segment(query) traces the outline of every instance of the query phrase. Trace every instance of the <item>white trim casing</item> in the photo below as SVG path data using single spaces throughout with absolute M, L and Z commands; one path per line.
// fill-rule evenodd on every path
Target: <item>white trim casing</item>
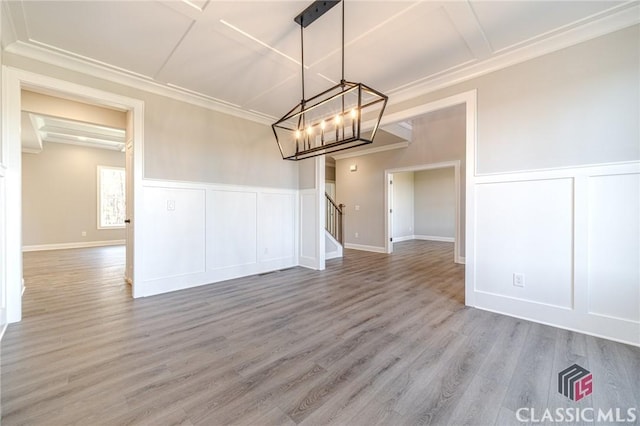
M 6 192 L 7 202 L 5 206 L 6 222 L 6 250 L 5 254 L 6 268 L 7 322 L 20 322 L 22 315 L 22 240 L 21 231 L 22 227 L 21 198 L 21 143 L 20 136 L 21 114 L 21 91 L 23 87 L 32 90 L 55 94 L 62 94 L 84 102 L 124 110 L 132 111 L 134 119 L 134 170 L 133 175 L 134 205 L 142 196 L 143 156 L 144 101 L 139 100 L 62 80 L 10 67 L 2 66 L 3 79 L 2 102 L 3 107 L 2 122 L 3 135 L 2 142 L 2 150 L 6 168 Z M 132 292 L 136 298 L 137 269 L 134 269 Z M 136 246 L 134 250 L 134 264 L 138 264 L 140 253 Z M 139 233 L 135 231 L 134 239 L 138 238 Z
M 315 178 L 314 188 L 300 190 L 299 193 L 300 200 L 298 213 L 299 217 L 299 236 L 300 240 L 299 245 L 300 249 L 299 254 L 299 265 L 310 269 L 319 270 L 324 270 L 326 258 L 325 247 L 325 216 L 326 212 L 325 203 L 325 156 L 318 156 L 313 159 Z M 313 253 L 307 252 L 311 244 L 313 247 Z

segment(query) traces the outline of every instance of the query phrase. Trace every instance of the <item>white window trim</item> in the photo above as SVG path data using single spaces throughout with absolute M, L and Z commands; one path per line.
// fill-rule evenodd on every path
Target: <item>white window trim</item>
M 101 171 L 106 169 L 107 170 L 122 170 L 126 175 L 125 168 L 123 167 L 97 165 L 97 183 L 96 200 L 97 204 L 96 208 L 97 216 L 97 229 L 100 230 L 125 229 L 127 224 L 119 225 L 103 226 L 101 223 L 101 193 L 102 195 L 101 186 Z

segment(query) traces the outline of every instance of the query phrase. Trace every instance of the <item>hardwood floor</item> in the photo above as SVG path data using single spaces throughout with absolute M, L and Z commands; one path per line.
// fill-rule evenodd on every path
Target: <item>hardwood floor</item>
M 24 253 L 26 287 L 23 322 L 9 326 L 1 346 L 2 425 L 129 424 L 164 425 L 271 425 L 466 424 L 470 425 L 519 424 L 514 414 L 521 407 L 540 409 L 562 407 L 628 408 L 640 406 L 640 349 L 463 306 L 464 267 L 454 264 L 451 243 L 411 241 L 396 244 L 393 256 L 348 250 L 344 259 L 329 260 L 327 270 L 319 272 L 295 268 L 133 301 L 123 278 L 124 250 L 120 247 Z M 557 373 L 576 362 L 593 373 L 594 392 L 577 403 L 557 393 Z

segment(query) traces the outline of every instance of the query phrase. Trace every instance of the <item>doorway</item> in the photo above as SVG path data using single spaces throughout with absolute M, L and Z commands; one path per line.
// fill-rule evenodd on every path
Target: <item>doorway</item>
M 404 233 L 412 239 L 424 239 L 444 241 L 450 241 L 449 235 L 436 236 L 427 234 L 420 229 L 415 228 L 416 219 L 414 214 L 406 214 L 398 209 L 399 205 L 409 203 L 409 197 L 412 210 L 414 207 L 414 200 L 422 191 L 413 188 L 414 177 L 410 179 L 412 184 L 410 190 L 403 185 L 399 188 L 397 184 L 403 181 L 395 178 L 396 184 L 394 186 L 394 175 L 400 176 L 432 171 L 451 171 L 452 182 L 448 182 L 445 174 L 445 184 L 452 183 L 452 194 L 447 194 L 449 189 L 445 188 L 443 194 L 438 194 L 440 201 L 453 199 L 453 222 L 450 226 L 453 233 L 454 263 L 464 263 L 460 254 L 460 243 L 462 223 L 460 211 L 461 204 L 460 199 L 461 190 L 460 167 L 460 160 L 398 168 L 385 170 L 387 216 L 386 221 L 387 222 L 385 239 L 387 244 L 386 253 L 393 253 L 393 243 L 399 240 L 393 236 L 398 234 L 399 226 L 405 227 Z M 447 216 L 451 214 L 447 210 L 437 212 L 438 216 Z M 418 179 L 418 185 L 423 186 L 419 184 L 424 179 Z M 398 214 L 404 216 L 399 219 Z M 443 234 L 450 234 L 448 230 Z
M 103 107 L 127 111 L 130 122 L 130 130 L 127 137 L 130 157 L 126 172 L 131 188 L 130 217 L 131 225 L 135 224 L 135 201 L 140 198 L 142 182 L 142 160 L 143 114 L 144 103 L 139 100 L 122 96 L 69 82 L 12 68 L 3 68 L 3 75 L 5 86 L 3 97 L 4 112 L 2 116 L 2 125 L 4 132 L 2 142 L 2 158 L 5 168 L 5 198 L 4 215 L 6 228 L 5 241 L 6 252 L 4 258 L 6 273 L 1 288 L 6 296 L 6 318 L 9 323 L 20 321 L 22 316 L 23 269 L 22 260 L 22 196 L 21 192 L 22 166 L 22 147 L 20 134 L 21 122 L 21 93 L 23 89 Z M 126 248 L 131 254 L 127 258 L 133 297 L 137 297 L 135 287 L 137 272 L 134 266 L 138 257 L 134 242 L 137 236 L 133 226 L 127 237 Z

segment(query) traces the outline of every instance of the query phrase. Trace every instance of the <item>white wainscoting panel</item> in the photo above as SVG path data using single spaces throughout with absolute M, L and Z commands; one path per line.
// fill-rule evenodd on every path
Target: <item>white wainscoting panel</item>
M 296 245 L 295 240 L 296 235 L 295 228 L 297 221 L 295 216 L 296 210 L 296 199 L 294 194 L 262 193 L 259 197 L 259 209 L 261 213 L 258 219 L 259 229 L 260 229 L 259 240 L 261 250 L 259 254 L 261 262 L 275 262 L 284 260 L 289 263 L 296 256 L 295 249 Z
M 297 265 L 297 190 L 165 181 L 145 180 L 141 217 L 137 225 L 142 227 L 143 242 L 142 259 L 143 281 L 135 284 L 140 296 L 147 296 L 290 267 Z
M 476 176 L 472 177 L 475 195 L 473 205 L 474 237 L 466 244 L 474 250 L 475 260 L 467 273 L 473 283 L 472 300 L 476 307 L 640 346 L 640 162 L 621 163 L 529 172 Z M 524 287 L 513 286 L 513 273 L 523 273 L 525 277 Z
M 564 308 L 572 308 L 572 179 L 553 179 L 530 181 L 481 184 L 476 189 L 476 245 L 477 249 L 476 290 L 510 298 L 525 299 L 532 302 Z M 513 286 L 513 273 L 522 273 L 525 277 L 524 287 Z
M 142 266 L 142 277 L 144 282 L 159 279 L 163 279 L 191 274 L 205 272 L 205 191 L 201 189 L 167 188 L 153 187 L 144 189 L 143 202 L 139 205 L 142 210 L 143 223 L 139 224 L 142 228 L 142 243 L 145 262 Z
M 622 175 L 594 176 L 589 178 L 588 258 L 588 289 L 589 293 L 588 306 L 590 314 L 601 315 L 628 321 L 640 322 L 640 174 L 620 174 Z
M 255 264 L 257 260 L 257 193 L 252 192 L 207 190 L 207 269 L 214 269 L 231 268 L 246 265 Z

